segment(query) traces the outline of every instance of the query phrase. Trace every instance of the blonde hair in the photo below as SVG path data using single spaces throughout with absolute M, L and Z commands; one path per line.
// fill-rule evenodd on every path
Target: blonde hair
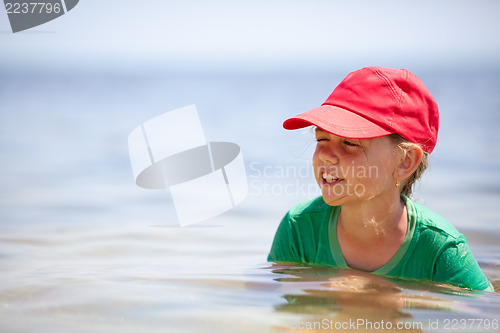
M 424 172 L 428 167 L 428 152 L 424 152 L 422 160 L 416 170 L 412 173 L 410 177 L 407 178 L 401 187 L 401 193 L 410 198 L 415 184 L 417 180 L 419 180 Z M 388 137 L 396 144 L 398 148 L 404 151 L 408 150 L 416 144 L 409 141 L 398 134 L 393 134 Z

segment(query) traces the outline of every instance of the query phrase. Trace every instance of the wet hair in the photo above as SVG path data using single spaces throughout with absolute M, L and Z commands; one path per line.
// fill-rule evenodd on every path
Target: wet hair
M 428 167 L 428 153 L 424 151 L 422 160 L 419 165 L 414 172 L 409 176 L 401 186 L 401 193 L 410 198 L 415 184 L 417 180 L 419 180 L 424 172 Z M 392 141 L 392 142 L 396 144 L 399 149 L 405 151 L 412 147 L 416 144 L 409 141 L 398 134 L 393 134 L 388 136 Z

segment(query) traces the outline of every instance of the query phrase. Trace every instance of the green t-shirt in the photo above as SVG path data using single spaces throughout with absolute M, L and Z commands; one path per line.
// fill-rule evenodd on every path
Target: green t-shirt
M 482 272 L 467 243 L 467 239 L 450 224 L 437 214 L 403 196 L 408 214 L 408 227 L 406 236 L 399 250 L 389 262 L 372 273 L 390 276 L 426 280 L 447 283 L 462 287 L 479 290 L 493 290 L 491 284 Z M 291 208 L 281 222 L 276 233 L 272 247 L 268 257 L 268 261 L 280 261 L 303 262 L 332 266 L 341 269 L 349 268 L 344 259 L 337 238 L 337 221 L 341 206 L 327 206 L 322 197 L 301 203 Z

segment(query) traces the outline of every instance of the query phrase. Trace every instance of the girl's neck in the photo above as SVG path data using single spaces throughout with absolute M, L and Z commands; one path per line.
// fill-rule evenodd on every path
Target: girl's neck
M 355 238 L 359 241 L 364 241 L 369 242 L 375 240 L 379 240 L 394 237 L 396 233 L 406 233 L 407 218 L 405 206 L 400 197 L 399 193 L 395 193 L 388 196 L 378 196 L 368 200 L 351 204 L 343 205 L 337 223 L 343 234 Z

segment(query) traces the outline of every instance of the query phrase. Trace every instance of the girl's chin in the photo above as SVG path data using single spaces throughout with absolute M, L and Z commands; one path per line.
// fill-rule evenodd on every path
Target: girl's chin
M 345 195 L 333 195 L 329 193 L 326 193 L 326 195 L 323 191 L 322 195 L 324 202 L 331 206 L 338 206 L 345 202 L 347 198 L 347 196 Z
M 344 206 L 346 202 L 339 200 L 330 201 L 324 200 L 326 204 L 333 207 L 338 206 Z

